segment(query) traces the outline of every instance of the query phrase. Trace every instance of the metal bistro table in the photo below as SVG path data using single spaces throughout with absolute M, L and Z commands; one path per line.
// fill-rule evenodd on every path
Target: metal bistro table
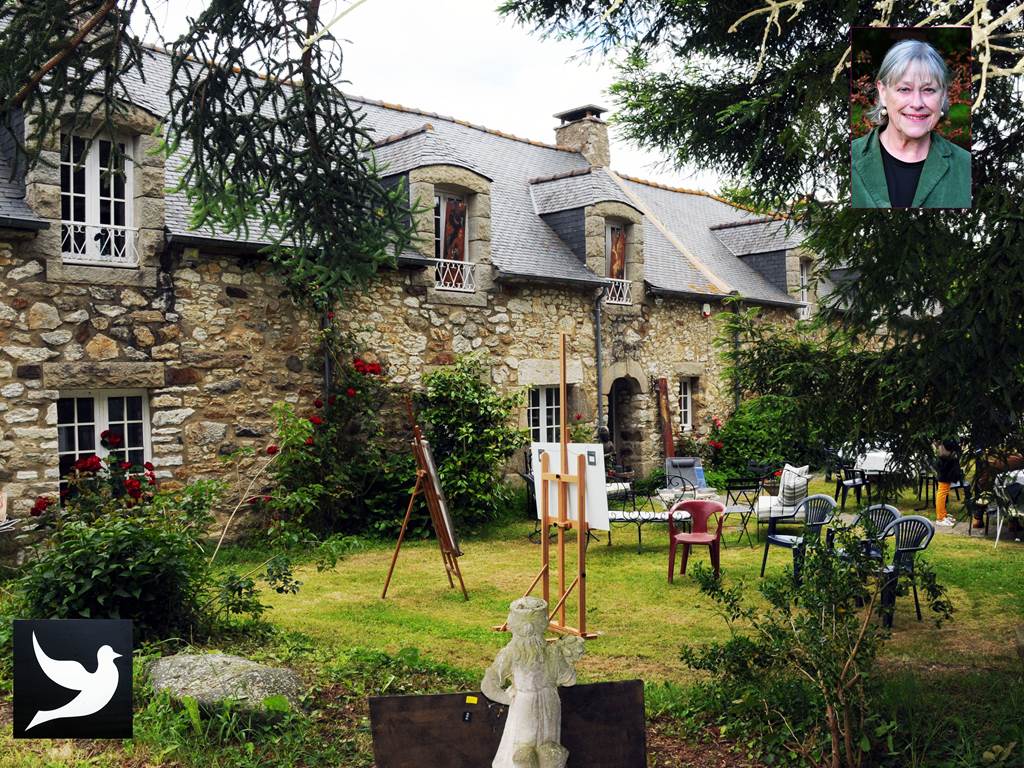
M 642 530 L 644 525 L 651 523 L 668 524 L 668 509 L 677 502 L 685 498 L 697 498 L 697 489 L 684 478 L 673 478 L 672 487 L 660 490 L 655 494 L 637 494 L 631 482 L 607 484 L 608 499 L 629 502 L 631 508 L 621 509 L 609 509 L 608 545 L 611 545 L 612 524 L 629 524 L 637 526 L 638 542 L 637 554 L 642 553 Z M 682 511 L 676 513 L 675 520 L 681 522 L 686 530 L 690 524 L 690 514 Z M 658 510 L 657 504 L 663 504 L 665 508 Z

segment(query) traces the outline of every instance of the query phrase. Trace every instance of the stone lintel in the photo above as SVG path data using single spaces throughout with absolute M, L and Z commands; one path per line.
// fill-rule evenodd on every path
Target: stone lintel
M 56 362 L 43 364 L 44 387 L 51 389 L 133 388 L 162 388 L 165 384 L 164 362 Z
M 680 362 L 675 364 L 676 374 L 679 377 L 688 377 L 695 378 L 704 375 L 705 371 L 703 364 L 696 362 Z
M 525 386 L 558 386 L 560 381 L 560 364 L 558 360 L 535 359 L 526 359 L 519 362 L 518 371 L 518 384 Z M 568 384 L 581 384 L 583 380 L 583 369 L 581 361 L 577 359 L 566 359 L 566 378 Z

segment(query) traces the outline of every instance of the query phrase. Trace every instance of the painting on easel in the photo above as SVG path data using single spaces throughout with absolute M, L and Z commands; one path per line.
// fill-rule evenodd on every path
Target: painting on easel
M 429 442 L 423 438 L 420 428 L 414 422 L 412 445 L 417 464 L 416 482 L 408 504 L 382 593 L 381 598 L 386 598 L 387 593 L 416 499 L 419 495 L 423 494 L 440 549 L 450 588 L 454 588 L 456 578 L 466 601 L 468 596 L 457 558 L 462 555 L 445 495 L 442 488 Z

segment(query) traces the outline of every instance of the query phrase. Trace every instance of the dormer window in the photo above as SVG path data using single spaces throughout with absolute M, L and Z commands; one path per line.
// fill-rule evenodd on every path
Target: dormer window
M 62 259 L 65 263 L 133 268 L 138 266 L 137 230 L 133 228 L 132 162 L 127 156 L 128 146 L 125 142 L 106 139 L 88 140 L 82 137 L 64 135 L 62 139 L 60 171 L 61 187 L 61 241 Z
M 626 269 L 626 230 L 623 224 L 616 222 L 607 222 L 606 227 L 606 260 L 607 276 L 611 282 L 606 299 L 609 304 L 630 304 L 630 282 L 627 278 Z
M 437 263 L 435 270 L 436 285 L 438 289 L 470 292 L 475 290 L 472 268 L 468 258 L 466 233 L 467 215 L 467 202 L 463 196 L 445 192 L 438 192 L 434 198 L 434 252 Z

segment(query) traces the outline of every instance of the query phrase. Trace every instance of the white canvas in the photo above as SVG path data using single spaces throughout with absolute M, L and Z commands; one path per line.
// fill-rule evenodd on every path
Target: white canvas
M 591 529 L 609 530 L 608 507 L 605 479 L 605 464 L 602 444 L 571 443 L 567 446 L 569 463 L 569 473 L 575 473 L 578 456 L 583 455 L 585 459 L 586 505 L 586 522 Z M 561 472 L 561 446 L 557 443 L 531 443 L 531 461 L 537 501 L 537 517 L 541 517 L 542 484 L 540 466 L 540 455 L 542 451 L 549 454 L 549 472 Z M 578 487 L 570 484 L 567 515 L 570 520 L 577 521 L 578 507 Z M 549 515 L 555 519 L 558 514 L 558 484 L 552 481 L 549 485 Z

